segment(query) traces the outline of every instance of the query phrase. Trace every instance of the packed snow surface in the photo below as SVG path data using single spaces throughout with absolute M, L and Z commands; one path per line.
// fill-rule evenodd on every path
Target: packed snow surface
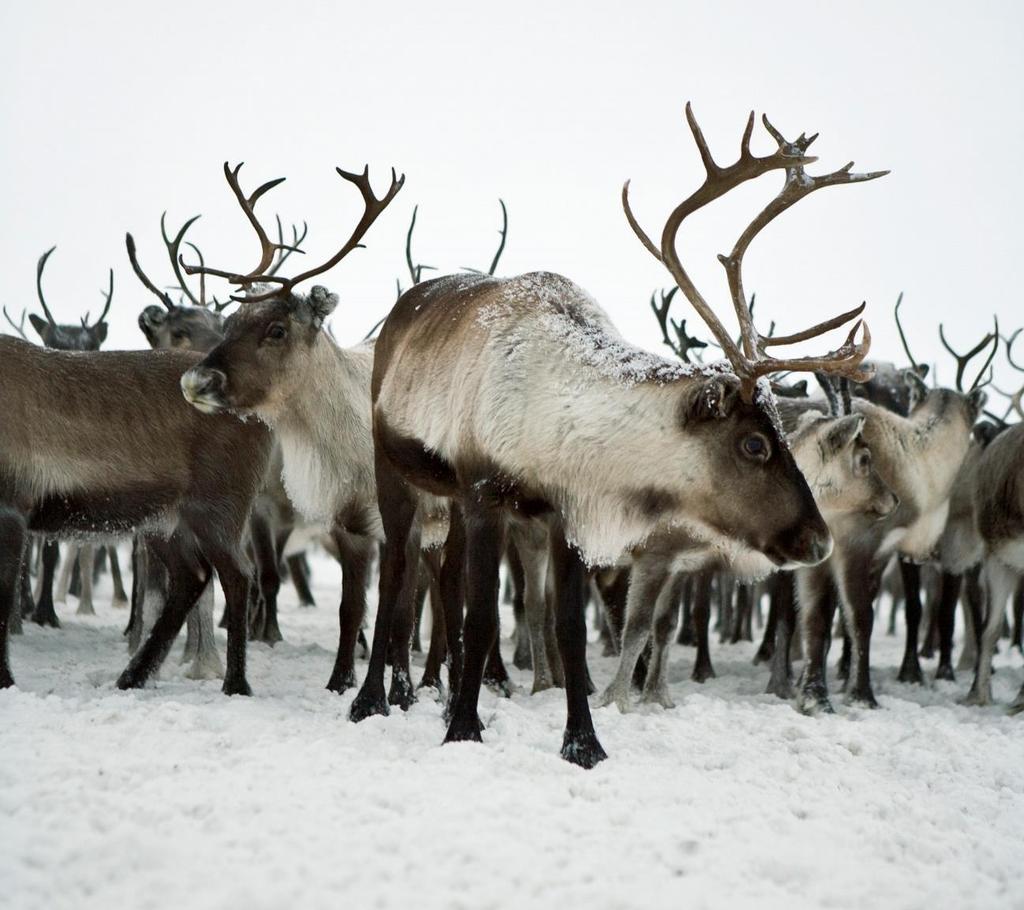
M 298 609 L 290 586 L 282 590 L 284 644 L 249 646 L 253 698 L 225 698 L 216 682 L 193 682 L 182 675 L 179 642 L 159 681 L 143 692 L 121 693 L 112 684 L 127 658 L 121 632 L 126 612 L 112 610 L 102 584 L 95 619 L 74 616 L 74 602 L 61 609 L 62 630 L 28 627 L 11 645 L 18 689 L 0 692 L 0 906 L 10 910 L 110 908 L 449 908 L 587 908 L 1020 907 L 1024 904 L 1024 718 L 956 705 L 970 679 L 918 688 L 895 682 L 902 641 L 876 630 L 874 668 L 880 711 L 850 708 L 837 696 L 838 716 L 810 718 L 763 692 L 767 670 L 751 666 L 754 644 L 714 646 L 717 678 L 701 686 L 688 680 L 694 651 L 676 647 L 671 675 L 676 710 L 595 708 L 595 724 L 610 758 L 589 773 L 559 760 L 565 706 L 560 690 L 529 697 L 529 676 L 511 668 L 510 617 L 503 614 L 505 656 L 521 691 L 509 700 L 483 694 L 484 743 L 442 746 L 441 706 L 424 695 L 411 711 L 354 725 L 345 716 L 354 693 L 339 697 L 324 690 L 333 658 L 339 573 L 332 564 L 316 561 L 317 609 Z M 1007 703 L 1022 684 L 1022 658 L 1003 649 L 994 682 L 996 700 Z M 601 689 L 615 668 L 595 642 L 590 649 L 590 670 Z

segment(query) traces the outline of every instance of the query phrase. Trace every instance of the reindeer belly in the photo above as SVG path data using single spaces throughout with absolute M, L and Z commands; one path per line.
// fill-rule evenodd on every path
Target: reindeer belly
M 173 529 L 176 519 L 177 493 L 167 488 L 142 488 L 128 491 L 52 494 L 38 499 L 29 513 L 29 530 L 56 536 L 93 536 L 103 538 L 116 538 L 137 530 L 159 530 L 167 534 Z

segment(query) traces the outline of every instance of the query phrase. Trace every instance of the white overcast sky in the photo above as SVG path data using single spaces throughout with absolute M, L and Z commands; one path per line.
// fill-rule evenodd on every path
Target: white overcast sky
M 940 358 L 936 327 L 941 319 L 962 346 L 982 335 L 994 310 L 1007 330 L 1024 323 L 1019 273 L 1024 176 L 1024 4 L 1007 2 L 833 2 L 798 5 L 728 2 L 536 3 L 150 2 L 33 2 L 0 4 L 5 51 L 0 58 L 0 169 L 5 185 L 0 237 L 1 301 L 16 312 L 35 305 L 34 270 L 39 253 L 57 243 L 44 281 L 57 318 L 70 320 L 97 308 L 109 265 L 116 271 L 110 347 L 140 347 L 137 312 L 153 300 L 131 273 L 124 250 L 124 231 L 135 233 L 144 265 L 159 282 L 169 281 L 157 220 L 165 208 L 173 225 L 202 212 L 193 234 L 211 264 L 246 270 L 258 259 L 255 240 L 222 179 L 221 163 L 245 160 L 243 186 L 287 176 L 259 207 L 311 225 L 303 268 L 334 253 L 360 213 L 357 191 L 334 175 L 335 164 L 353 171 L 368 162 L 380 193 L 393 165 L 407 174 L 406 186 L 358 251 L 323 280 L 342 296 L 332 327 L 341 342 L 355 341 L 389 308 L 404 267 L 404 235 L 414 203 L 420 205 L 415 247 L 418 260 L 446 271 L 488 263 L 497 239 L 499 195 L 508 203 L 511 227 L 501 273 L 547 269 L 565 274 L 594 294 L 630 340 L 655 348 L 659 337 L 646 300 L 669 277 L 632 236 L 618 197 L 624 178 L 632 178 L 634 209 L 650 232 L 659 232 L 667 212 L 699 183 L 703 174 L 681 111 L 690 99 L 719 161 L 733 161 L 748 110 L 765 111 L 786 135 L 818 131 L 819 174 L 854 159 L 861 170 L 890 168 L 893 174 L 869 185 L 824 189 L 779 218 L 752 246 L 746 264 L 747 287 L 784 332 L 866 299 L 878 357 L 900 354 L 890 311 L 900 289 L 918 358 Z M 724 275 L 716 260 L 781 183 L 776 173 L 703 211 L 682 233 L 684 259 L 707 297 L 729 315 Z M 754 150 L 773 147 L 758 125 Z

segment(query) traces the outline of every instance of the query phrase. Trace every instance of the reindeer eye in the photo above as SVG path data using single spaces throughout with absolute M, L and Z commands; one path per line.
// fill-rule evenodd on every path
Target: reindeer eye
M 266 331 L 265 337 L 268 339 L 277 341 L 282 340 L 287 336 L 287 328 L 281 323 L 272 323 Z
M 870 451 L 864 449 L 857 457 L 856 463 L 858 471 L 864 476 L 870 471 L 871 465 L 871 456 Z
M 759 433 L 752 433 L 744 438 L 741 445 L 743 453 L 748 457 L 757 460 L 765 461 L 769 457 L 770 451 L 770 445 L 766 437 Z

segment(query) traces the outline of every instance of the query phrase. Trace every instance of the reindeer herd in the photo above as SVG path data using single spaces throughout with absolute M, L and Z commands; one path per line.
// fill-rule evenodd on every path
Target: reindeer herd
M 138 279 L 158 300 L 137 317 L 151 351 L 103 351 L 114 275 L 98 322 L 57 325 L 42 294 L 43 254 L 36 272 L 43 317 L 29 316 L 42 348 L 4 311 L 17 336 L 0 336 L 0 685 L 13 686 L 7 639 L 27 619 L 57 625 L 52 593 L 61 540 L 76 559 L 84 598 L 100 546 L 117 574 L 116 542 L 132 540 L 130 659 L 116 684 L 126 690 L 151 680 L 186 622 L 191 676 L 222 677 L 226 695 L 247 695 L 246 640 L 278 641 L 277 598 L 285 574 L 310 603 L 303 546 L 318 542 L 342 567 L 337 657 L 326 686 L 338 694 L 357 685 L 356 655 L 373 571 L 379 575 L 378 605 L 366 673 L 349 711 L 354 722 L 416 699 L 410 652 L 428 593 L 432 631 L 422 681 L 446 699 L 447 741 L 480 740 L 479 691 L 485 682 L 509 692 L 498 627 L 501 566 L 507 563 L 516 609 L 516 665 L 533 669 L 535 691 L 564 686 L 568 711 L 561 756 L 586 768 L 605 758 L 590 715 L 587 606 L 619 668 L 599 701 L 629 711 L 635 698 L 669 708 L 669 649 L 677 637 L 697 645 L 693 679 L 713 676 L 708 642 L 716 597 L 723 636 L 746 637 L 764 599 L 769 607 L 757 659 L 771 663 L 767 690 L 809 712 L 832 711 L 825 665 L 838 608 L 848 699 L 874 707 L 869 653 L 877 599 L 884 588 L 904 605 L 907 637 L 900 681 L 923 683 L 919 654 L 939 651 L 938 678 L 951 679 L 956 608 L 962 602 L 972 704 L 990 704 L 992 660 L 1011 599 L 1018 645 L 1024 547 L 1024 426 L 1019 392 L 1002 417 L 983 411 L 993 358 L 1002 348 L 1014 368 L 1013 341 L 994 330 L 967 354 L 958 355 L 954 388 L 928 387 L 926 365 L 871 363 L 862 306 L 786 336 L 757 331 L 742 276 L 749 243 L 778 215 L 817 189 L 874 180 L 886 172 L 807 174 L 813 136 L 788 140 L 763 117 L 776 149 L 763 157 L 751 152 L 752 113 L 734 164 L 717 163 L 689 106 L 685 113 L 705 170 L 704 182 L 670 212 L 659 237 L 645 233 L 622 190 L 626 218 L 644 247 L 669 270 L 676 287 L 651 302 L 674 361 L 629 345 L 595 301 L 566 277 L 542 272 L 495 278 L 509 225 L 504 204 L 501 243 L 489 269 L 424 280 L 411 252 L 415 212 L 405 247 L 412 287 L 402 292 L 375 337 L 342 349 L 325 326 L 339 298 L 322 285 L 296 290 L 352 253 L 404 185 L 393 170 L 386 193 L 376 196 L 367 173 L 336 172 L 362 197 L 363 212 L 351 234 L 325 262 L 286 279 L 279 270 L 305 240 L 306 227 L 270 236 L 254 209 L 278 179 L 245 193 L 238 164 L 224 175 L 260 245 L 253 268 L 214 268 L 186 237 L 195 217 L 173 235 L 159 222 L 178 301 L 143 269 L 133 235 L 126 235 L 127 256 Z M 681 263 L 676 236 L 687 217 L 742 184 L 775 171 L 784 173 L 783 187 L 721 259 L 741 335 L 734 339 Z M 849 331 L 838 349 L 819 355 L 776 357 L 768 349 L 806 342 L 843 326 Z M 712 334 L 703 342 L 668 315 L 680 290 Z M 213 579 L 222 588 L 228 652 L 222 666 L 214 638 Z M 224 303 L 206 294 L 212 278 L 236 289 Z M 968 386 L 969 361 L 987 352 L 987 361 Z M 810 395 L 798 373 L 813 374 L 822 393 Z M 794 649 L 803 651 L 803 672 L 793 680 Z M 703 361 L 711 343 L 724 359 Z M 1024 710 L 1024 688 L 1011 708 Z

